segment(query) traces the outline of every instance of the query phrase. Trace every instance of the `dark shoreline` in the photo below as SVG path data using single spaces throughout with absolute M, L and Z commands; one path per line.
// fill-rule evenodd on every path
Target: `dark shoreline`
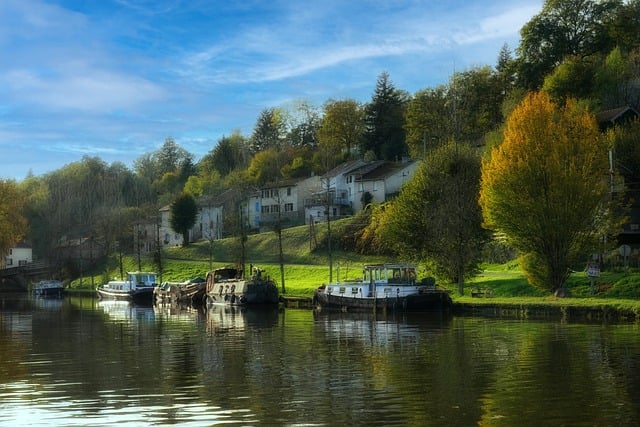
M 633 322 L 640 320 L 640 316 L 632 310 L 605 305 L 581 306 L 554 304 L 490 303 L 485 302 L 481 303 L 454 302 L 451 310 L 453 314 L 460 316 L 477 316 L 495 318 L 501 318 L 513 320 L 544 320 L 618 322 Z M 285 307 L 289 308 L 312 309 L 313 307 L 311 298 L 303 297 L 283 297 Z

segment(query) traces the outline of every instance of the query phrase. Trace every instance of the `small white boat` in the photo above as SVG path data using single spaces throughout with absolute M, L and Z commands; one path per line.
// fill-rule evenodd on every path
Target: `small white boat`
M 438 288 L 433 278 L 417 279 L 417 268 L 410 264 L 377 264 L 364 266 L 361 279 L 343 281 L 321 286 L 314 291 L 313 302 L 315 307 L 330 309 L 339 309 L 343 311 L 380 309 L 385 310 L 438 310 L 447 309 L 453 304 L 448 291 Z
M 64 286 L 62 282 L 58 280 L 44 280 L 35 284 L 33 288 L 33 292 L 35 296 L 44 297 L 61 297 L 64 292 Z
M 125 280 L 115 280 L 99 286 L 96 289 L 99 299 L 116 300 L 130 300 L 138 303 L 151 304 L 153 301 L 153 293 L 157 283 L 157 274 L 152 272 L 128 272 Z

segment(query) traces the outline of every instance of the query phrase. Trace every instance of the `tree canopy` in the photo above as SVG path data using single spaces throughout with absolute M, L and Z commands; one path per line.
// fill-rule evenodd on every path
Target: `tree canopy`
M 182 193 L 177 198 L 170 206 L 170 227 L 176 232 L 182 234 L 183 238 L 182 246 L 189 246 L 189 231 L 194 225 L 196 223 L 198 208 L 195 198 L 190 193 Z
M 477 202 L 479 190 L 480 162 L 479 154 L 466 145 L 458 145 L 452 142 L 431 151 L 418 168 L 411 180 L 404 186 L 396 199 L 383 205 L 374 212 L 369 230 L 364 230 L 363 241 L 368 239 L 367 233 L 375 235 L 374 244 L 383 247 L 387 245 L 394 252 L 406 258 L 426 262 L 430 270 L 440 277 L 457 284 L 459 293 L 463 293 L 464 279 L 471 277 L 477 272 L 482 246 L 487 237 L 482 225 L 481 211 Z
M 27 221 L 22 215 L 25 202 L 24 196 L 19 190 L 17 184 L 12 180 L 0 180 L 0 215 L 0 256 L 4 256 L 6 252 L 23 238 L 27 230 Z
M 604 233 L 605 209 L 608 205 L 608 182 L 607 145 L 600 133 L 594 117 L 572 100 L 561 106 L 553 103 L 548 93 L 530 93 L 508 118 L 502 144 L 492 149 L 490 157 L 483 162 L 481 194 L 480 200 L 487 227 L 505 234 L 512 245 L 523 255 L 522 266 L 531 284 L 542 289 L 553 291 L 563 286 L 570 270 L 578 261 L 587 259 L 595 239 Z

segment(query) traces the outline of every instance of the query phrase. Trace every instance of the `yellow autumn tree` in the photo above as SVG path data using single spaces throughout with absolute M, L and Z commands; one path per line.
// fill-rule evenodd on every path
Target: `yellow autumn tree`
M 14 181 L 0 179 L 0 256 L 4 256 L 8 250 L 22 239 L 27 230 L 27 223 L 22 214 L 25 200 Z
M 572 100 L 561 106 L 553 103 L 547 93 L 530 93 L 508 118 L 502 144 L 494 148 L 482 165 L 480 202 L 485 223 L 488 228 L 504 233 L 521 255 L 521 266 L 531 284 L 543 290 L 554 291 L 563 287 L 571 267 L 575 266 L 577 261 L 587 259 L 595 239 L 602 235 L 608 213 L 608 149 L 606 141 L 601 135 L 594 117 Z

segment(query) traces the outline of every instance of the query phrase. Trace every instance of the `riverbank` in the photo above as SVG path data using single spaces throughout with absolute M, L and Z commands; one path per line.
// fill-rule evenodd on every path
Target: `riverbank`
M 559 299 L 550 300 L 542 299 L 538 301 L 526 300 L 515 298 L 509 302 L 505 297 L 497 300 L 465 298 L 461 300 L 454 301 L 451 310 L 453 314 L 463 316 L 478 316 L 496 318 L 527 320 L 593 321 L 606 322 L 634 322 L 640 320 L 640 303 L 636 301 L 628 301 L 618 300 L 614 302 L 578 299 Z M 283 298 L 283 303 L 286 308 L 313 309 L 312 299 L 304 296 L 288 296 Z

